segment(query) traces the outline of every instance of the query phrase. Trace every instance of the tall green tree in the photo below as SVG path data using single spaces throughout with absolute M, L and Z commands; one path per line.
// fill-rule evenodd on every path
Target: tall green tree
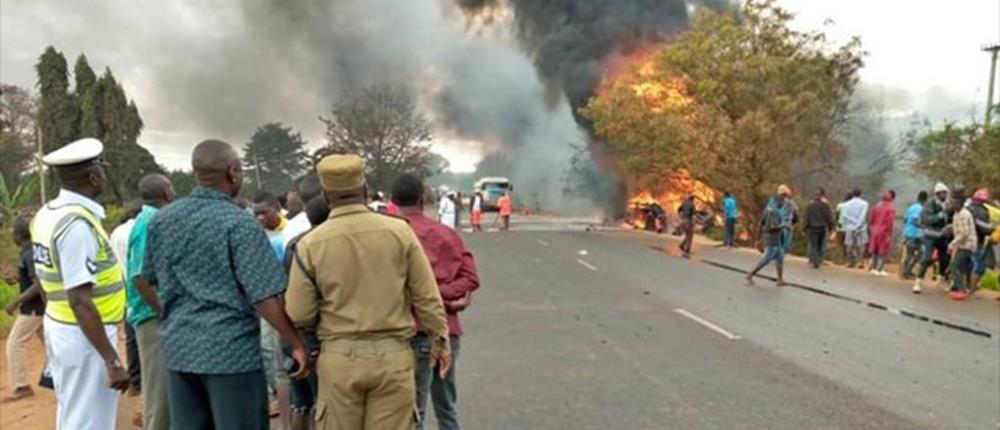
M 44 150 L 48 152 L 58 148 L 76 139 L 78 134 L 79 109 L 72 96 L 69 92 L 69 79 L 67 62 L 64 56 L 53 47 L 49 45 L 42 54 L 36 67 L 38 78 L 39 97 L 38 120 Z
M 5 180 L 8 187 L 15 190 L 21 182 L 22 177 L 31 166 L 36 134 L 37 99 L 26 89 L 14 85 L 0 84 L 0 174 Z
M 1000 126 L 984 127 L 980 124 L 960 125 L 953 123 L 946 123 L 939 127 L 927 129 L 910 134 L 906 142 L 914 155 L 913 167 L 915 171 L 934 180 L 943 182 L 955 188 L 964 188 L 968 191 L 982 187 L 987 187 L 996 194 L 1000 187 Z
M 755 225 L 766 201 L 779 183 L 788 183 L 801 190 L 807 184 L 840 177 L 846 150 L 837 129 L 845 123 L 863 54 L 857 38 L 841 46 L 830 46 L 822 32 L 807 32 L 791 29 L 792 15 L 769 0 L 748 0 L 740 12 L 715 13 L 701 8 L 689 29 L 655 53 L 650 61 L 610 83 L 584 108 L 584 114 L 593 120 L 597 133 L 612 145 L 620 174 L 634 185 L 655 188 L 671 170 L 684 169 L 697 179 L 717 189 L 731 191 L 739 198 L 751 225 Z
M 252 184 L 254 190 L 266 190 L 279 194 L 292 190 L 294 183 L 293 179 L 301 174 L 306 168 L 309 157 L 304 148 L 306 144 L 300 133 L 294 132 L 291 127 L 287 127 L 279 122 L 265 124 L 257 128 L 244 148 L 243 161 L 247 170 L 247 178 Z M 259 176 L 260 182 L 256 182 Z

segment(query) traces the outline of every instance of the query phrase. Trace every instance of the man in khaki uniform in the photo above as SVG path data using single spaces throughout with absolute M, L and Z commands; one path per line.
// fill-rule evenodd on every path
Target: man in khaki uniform
M 322 346 L 316 367 L 319 380 L 319 397 L 316 407 L 317 428 L 345 430 L 410 430 L 413 424 L 415 407 L 414 356 L 408 340 L 414 335 L 413 313 L 433 341 L 433 356 L 444 375 L 450 366 L 447 319 L 433 272 L 419 242 L 405 220 L 372 212 L 365 206 L 367 193 L 362 159 L 354 155 L 332 155 L 321 160 L 317 167 L 324 198 L 331 209 L 330 218 L 300 239 L 294 256 L 286 297 L 286 308 L 293 322 L 299 327 L 315 327 Z

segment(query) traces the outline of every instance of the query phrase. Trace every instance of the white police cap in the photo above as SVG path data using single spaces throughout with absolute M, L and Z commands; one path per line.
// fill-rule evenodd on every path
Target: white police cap
M 70 143 L 46 155 L 42 158 L 42 162 L 47 165 L 56 167 L 72 165 L 97 160 L 101 155 L 104 148 L 102 143 L 98 139 L 92 138 L 84 138 Z

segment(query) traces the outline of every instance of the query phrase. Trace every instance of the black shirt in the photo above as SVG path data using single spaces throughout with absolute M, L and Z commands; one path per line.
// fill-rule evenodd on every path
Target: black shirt
M 834 221 L 832 211 L 829 204 L 821 200 L 814 200 L 807 208 L 805 218 L 807 228 L 818 229 L 827 229 L 834 225 Z
M 21 250 L 21 257 L 18 268 L 20 289 L 22 294 L 32 286 L 35 273 L 33 253 L 31 247 L 27 247 Z M 29 315 L 40 316 L 44 315 L 45 305 L 41 293 L 33 298 L 22 302 L 20 306 L 20 312 L 24 315 Z

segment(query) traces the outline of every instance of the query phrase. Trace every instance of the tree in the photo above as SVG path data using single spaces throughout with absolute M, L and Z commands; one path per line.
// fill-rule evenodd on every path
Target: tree
M 756 225 L 767 198 L 780 183 L 789 183 L 800 189 L 809 183 L 840 176 L 845 152 L 837 129 L 846 121 L 863 54 L 857 39 L 830 50 L 823 33 L 792 30 L 788 25 L 793 16 L 769 0 L 748 0 L 740 12 L 717 13 L 701 9 L 689 29 L 653 54 L 650 61 L 605 84 L 582 112 L 593 121 L 598 135 L 608 140 L 613 149 L 618 171 L 630 185 L 655 189 L 669 172 L 681 169 L 714 188 L 733 192 L 740 200 L 751 225 Z
M 319 117 L 326 127 L 327 145 L 316 152 L 314 159 L 332 153 L 349 153 L 361 155 L 366 163 L 366 175 L 371 190 L 388 190 L 396 176 L 402 173 L 412 173 L 425 177 L 431 176 L 432 159 L 428 143 L 431 139 L 429 119 L 418 111 L 413 95 L 405 90 L 388 86 L 374 86 L 365 88 L 355 93 L 346 93 L 342 99 L 334 104 L 330 117 Z
M 304 148 L 306 144 L 300 133 L 293 133 L 293 129 L 280 123 L 269 123 L 257 128 L 244 148 L 243 163 L 249 171 L 247 177 L 257 190 L 266 190 L 281 194 L 292 189 L 294 185 L 294 178 L 301 174 L 306 168 L 308 155 Z M 255 183 L 259 173 L 260 183 Z
M 12 85 L 0 84 L 0 174 L 6 181 L 6 185 L 12 189 L 16 189 L 20 183 L 23 175 L 30 167 L 35 144 L 36 130 L 37 99 L 26 89 Z
M 946 123 L 939 128 L 926 130 L 922 133 L 912 133 L 906 143 L 914 154 L 913 168 L 919 173 L 924 174 L 934 180 L 943 182 L 955 188 L 964 188 L 970 192 L 973 188 L 986 187 L 995 192 L 1000 189 L 1000 149 L 1000 127 L 996 126 L 984 127 L 978 124 L 960 126 L 953 123 Z
M 187 195 L 197 184 L 192 172 L 180 170 L 174 170 L 166 174 L 172 183 L 175 191 L 178 197 Z
M 79 110 L 69 91 L 69 81 L 67 64 L 64 56 L 53 47 L 49 45 L 41 56 L 36 68 L 38 78 L 39 96 L 38 119 L 44 151 L 49 152 L 76 139 L 78 135 Z

